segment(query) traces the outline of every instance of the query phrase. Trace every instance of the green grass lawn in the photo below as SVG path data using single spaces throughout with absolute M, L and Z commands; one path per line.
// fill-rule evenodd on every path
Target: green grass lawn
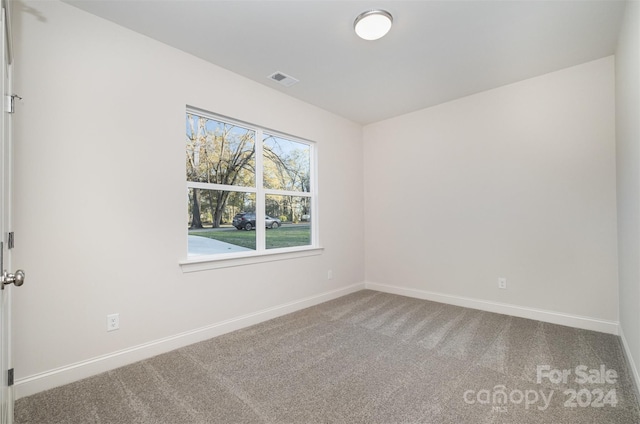
M 311 230 L 309 225 L 285 225 L 277 229 L 266 229 L 266 245 L 267 249 L 288 247 L 311 245 Z M 210 229 L 212 230 L 204 230 L 190 231 L 188 235 L 192 235 L 209 238 L 255 250 L 256 248 L 256 231 Z

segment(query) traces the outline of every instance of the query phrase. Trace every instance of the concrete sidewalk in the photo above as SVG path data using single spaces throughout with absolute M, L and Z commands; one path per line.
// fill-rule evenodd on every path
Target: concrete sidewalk
M 200 236 L 188 235 L 188 255 L 210 255 L 215 254 L 248 251 L 253 250 L 247 248 L 209 238 Z

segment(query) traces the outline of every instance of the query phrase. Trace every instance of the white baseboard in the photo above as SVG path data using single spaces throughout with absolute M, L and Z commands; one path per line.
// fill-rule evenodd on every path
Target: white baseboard
M 602 320 L 543 310 L 438 293 L 416 289 L 372 283 L 360 283 L 312 296 L 185 332 L 65 366 L 37 374 L 17 379 L 14 386 L 16 399 L 34 394 L 161 354 L 182 347 L 218 336 L 321 303 L 367 288 L 368 289 L 492 312 L 607 333 L 620 334 L 637 385 L 640 386 L 640 378 L 637 369 L 629 352 L 628 347 L 617 322 Z
M 364 289 L 364 283 L 359 283 L 284 304 L 203 327 L 132 347 L 37 374 L 17 379 L 14 386 L 16 399 L 27 396 L 104 372 L 145 359 L 182 347 L 221 335 L 321 303 Z
M 639 372 L 632 355 L 623 331 L 622 326 L 619 327 L 619 333 L 625 353 L 626 358 L 633 378 L 636 391 L 637 394 L 640 393 L 640 376 Z
M 367 282 L 364 286 L 368 289 L 411 297 L 475 309 L 502 314 L 537 320 L 561 325 L 618 335 L 619 322 L 602 320 L 593 318 L 573 315 L 551 311 L 482 300 L 451 295 L 404 287 L 385 285 Z

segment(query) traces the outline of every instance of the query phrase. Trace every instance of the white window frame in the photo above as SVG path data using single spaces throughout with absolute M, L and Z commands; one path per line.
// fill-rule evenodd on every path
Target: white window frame
M 307 197 L 311 199 L 311 241 L 310 245 L 281 248 L 266 249 L 266 229 L 264 225 L 256 225 L 256 250 L 240 252 L 206 255 L 188 256 L 179 262 L 183 272 L 190 272 L 236 266 L 316 255 L 321 254 L 323 249 L 320 247 L 317 184 L 317 146 L 315 142 L 295 136 L 189 106 L 187 106 L 185 112 L 209 119 L 238 126 L 255 131 L 255 186 L 251 187 L 209 183 L 203 183 L 186 181 L 186 189 L 195 188 L 210 190 L 219 190 L 240 192 L 255 193 L 256 202 L 255 206 L 256 222 L 264 222 L 265 216 L 266 196 L 271 195 L 278 195 L 302 197 Z M 310 148 L 310 177 L 311 183 L 309 192 L 303 192 L 268 189 L 264 187 L 263 169 L 263 141 L 265 133 L 281 138 L 306 145 Z M 187 229 L 185 240 L 189 237 Z

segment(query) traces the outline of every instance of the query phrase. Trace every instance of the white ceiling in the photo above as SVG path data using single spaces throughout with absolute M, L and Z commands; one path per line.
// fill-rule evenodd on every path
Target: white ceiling
M 267 1 L 165 0 L 65 0 L 70 4 L 187 52 L 234 72 L 359 123 L 366 124 L 431 106 L 464 96 L 607 56 L 613 54 L 625 4 L 617 0 L 532 0 L 492 1 L 488 0 L 400 1 L 323 0 Z M 373 8 L 384 8 L 394 16 L 394 24 L 388 36 L 376 41 L 363 41 L 353 32 L 353 21 L 359 13 Z M 301 81 L 290 87 L 281 86 L 266 77 L 277 70 Z

